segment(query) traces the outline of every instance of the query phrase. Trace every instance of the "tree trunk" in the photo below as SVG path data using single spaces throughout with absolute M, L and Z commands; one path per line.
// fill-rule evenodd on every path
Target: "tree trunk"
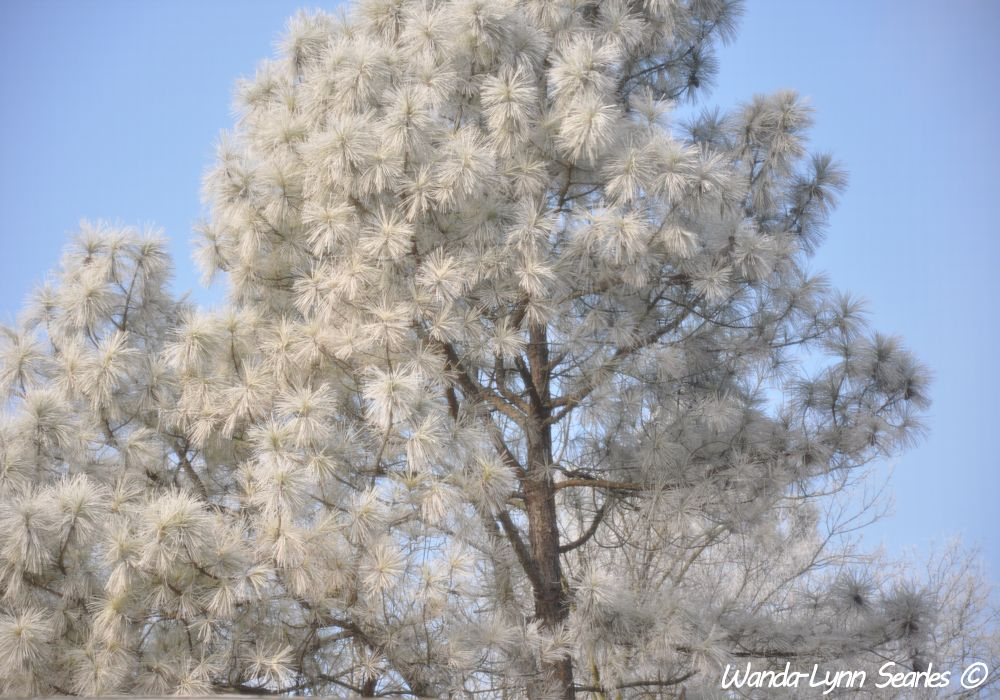
M 550 413 L 547 340 L 544 328 L 532 327 L 528 350 L 534 395 L 529 403 L 532 407 L 527 434 L 527 477 L 522 481 L 531 553 L 536 564 L 539 582 L 534 588 L 535 614 L 546 630 L 553 630 L 564 622 L 568 614 L 566 593 L 563 585 L 559 551 L 560 547 L 554 484 L 549 467 L 552 461 L 551 427 L 547 422 Z M 552 682 L 562 691 L 561 698 L 572 700 L 574 696 L 572 659 L 567 657 L 557 662 L 546 664 L 544 669 Z

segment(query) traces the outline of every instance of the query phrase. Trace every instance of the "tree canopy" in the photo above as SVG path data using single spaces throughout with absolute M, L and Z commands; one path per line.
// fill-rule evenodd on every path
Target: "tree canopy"
M 278 55 L 237 87 L 238 117 L 203 181 L 208 208 L 196 255 L 207 278 L 221 272 L 230 293 L 222 308 L 202 309 L 170 293 L 171 265 L 160 233 L 98 224 L 85 225 L 16 328 L 4 329 L 0 347 L 0 387 L 7 408 L 0 422 L 0 688 L 6 693 L 142 694 L 218 692 L 486 697 L 720 697 L 721 668 L 748 660 L 779 669 L 787 661 L 874 670 L 890 659 L 911 671 L 997 658 L 992 613 L 970 557 L 948 552 L 920 573 L 861 552 L 852 537 L 876 507 L 863 479 L 866 464 L 897 452 L 919 434 L 928 398 L 928 372 L 897 339 L 869 329 L 861 302 L 832 288 L 808 263 L 847 177 L 832 157 L 806 151 L 811 111 L 794 92 L 754 97 L 731 112 L 675 120 L 674 105 L 699 100 L 715 69 L 713 46 L 732 37 L 740 6 L 730 0 L 365 0 L 346 15 L 300 14 L 290 21 Z

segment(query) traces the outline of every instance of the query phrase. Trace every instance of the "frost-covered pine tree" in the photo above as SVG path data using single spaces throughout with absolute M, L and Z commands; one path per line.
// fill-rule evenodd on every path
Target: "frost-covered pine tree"
M 224 272 L 230 291 L 226 306 L 210 312 L 171 297 L 165 245 L 155 233 L 97 225 L 84 227 L 51 280 L 0 343 L 0 386 L 7 409 L 0 423 L 0 690 L 6 693 L 144 694 L 225 692 L 527 698 L 718 697 L 725 664 L 875 669 L 890 659 L 903 671 L 997 657 L 986 594 L 968 558 L 948 554 L 922 574 L 857 552 L 848 535 L 863 523 L 870 500 L 842 498 L 871 461 L 894 453 L 915 436 L 927 397 L 927 373 L 896 339 L 869 331 L 858 301 L 835 292 L 806 266 L 846 176 L 830 157 L 805 153 L 810 111 L 794 93 L 759 96 L 732 112 L 682 124 L 670 118 L 673 103 L 696 99 L 713 70 L 713 43 L 731 36 L 738 7 L 730 0 L 369 0 L 351 8 L 349 19 L 302 14 L 291 21 L 279 56 L 238 87 L 239 119 L 203 185 L 210 210 L 197 254 L 207 275 Z

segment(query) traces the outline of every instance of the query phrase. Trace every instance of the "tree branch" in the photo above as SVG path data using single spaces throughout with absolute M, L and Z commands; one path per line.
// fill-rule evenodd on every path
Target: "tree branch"
M 559 547 L 559 553 L 564 554 L 582 546 L 593 537 L 608 511 L 613 498 L 608 496 L 604 501 L 596 513 L 592 522 L 585 532 L 578 538 L 566 544 Z

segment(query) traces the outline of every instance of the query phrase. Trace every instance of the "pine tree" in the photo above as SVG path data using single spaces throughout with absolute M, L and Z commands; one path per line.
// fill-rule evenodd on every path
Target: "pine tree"
M 806 269 L 846 178 L 834 159 L 805 150 L 811 110 L 792 92 L 757 97 L 729 114 L 707 113 L 687 124 L 671 117 L 674 105 L 700 98 L 714 71 L 713 45 L 732 37 L 739 8 L 732 0 L 365 0 L 346 19 L 304 13 L 291 20 L 279 56 L 238 87 L 239 117 L 203 183 L 210 210 L 196 254 L 207 277 L 223 272 L 230 294 L 223 309 L 203 310 L 169 293 L 171 268 L 160 233 L 85 225 L 52 278 L 0 343 L 0 388 L 7 404 L 0 430 L 0 687 L 5 693 L 145 694 L 222 692 L 486 697 L 718 697 L 725 664 L 876 669 L 888 660 L 915 671 L 998 657 L 992 614 L 972 558 L 952 550 L 922 573 L 860 552 L 851 537 L 874 503 L 857 490 L 868 463 L 897 452 L 920 433 L 928 373 L 895 338 L 870 331 L 861 304 Z

